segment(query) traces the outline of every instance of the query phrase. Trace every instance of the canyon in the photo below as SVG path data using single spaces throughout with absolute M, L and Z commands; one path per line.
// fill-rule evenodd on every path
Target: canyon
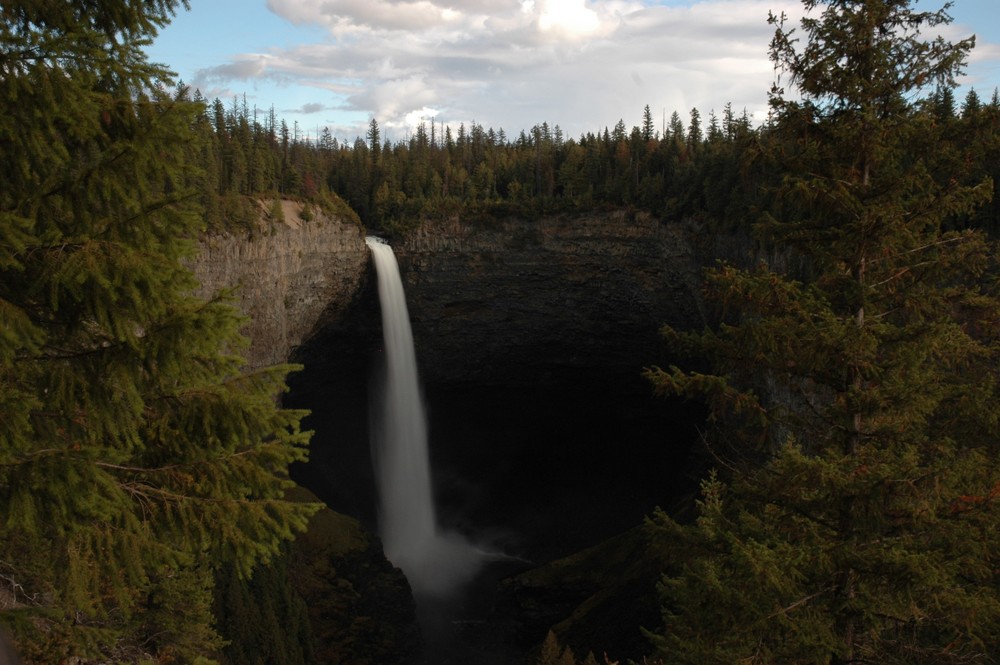
M 670 363 L 658 334 L 661 325 L 700 330 L 706 319 L 699 294 L 701 267 L 689 228 L 628 210 L 524 218 L 517 216 L 431 219 L 404 238 L 391 239 L 405 287 L 428 417 L 435 494 L 442 523 L 489 550 L 509 556 L 512 564 L 493 568 L 447 623 L 462 626 L 468 640 L 503 642 L 495 651 L 498 664 L 540 643 L 549 628 L 558 626 L 577 649 L 618 647 L 618 657 L 639 656 L 638 623 L 658 620 L 649 577 L 639 593 L 631 576 L 623 586 L 603 580 L 545 576 L 552 564 L 622 537 L 658 504 L 666 507 L 694 491 L 688 455 L 701 414 L 696 406 L 656 399 L 640 373 L 645 366 Z M 304 425 L 315 432 L 309 462 L 293 469 L 293 478 L 365 532 L 376 532 L 378 521 L 368 436 L 368 393 L 373 363 L 382 354 L 378 298 L 363 230 L 353 222 L 320 215 L 305 222 L 288 203 L 284 220 L 248 237 L 207 237 L 192 265 L 206 295 L 228 287 L 247 318 L 248 363 L 252 368 L 289 361 L 304 367 L 290 376 L 286 405 L 312 411 Z M 587 605 L 595 618 L 620 603 L 626 593 L 636 598 L 633 634 L 624 636 L 609 628 L 580 630 L 567 620 Z M 384 565 L 372 563 L 377 578 L 350 580 L 357 596 L 402 593 L 398 578 L 387 584 Z M 406 647 L 385 648 L 405 662 L 419 662 L 412 631 L 406 632 Z M 368 599 L 366 613 L 378 614 Z M 433 658 L 448 663 L 447 652 Z

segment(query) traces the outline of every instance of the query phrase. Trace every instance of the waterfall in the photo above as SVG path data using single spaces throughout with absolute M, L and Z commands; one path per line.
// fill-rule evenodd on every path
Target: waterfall
M 377 275 L 384 341 L 384 373 L 378 389 L 372 392 L 371 445 L 379 502 L 379 530 L 387 558 L 405 573 L 415 594 L 441 596 L 453 591 L 476 572 L 481 562 L 480 552 L 458 534 L 443 531 L 438 526 L 434 508 L 425 411 L 419 383 L 415 352 L 405 296 L 396 259 L 391 247 L 379 239 L 370 237 L 365 240 L 372 254 Z

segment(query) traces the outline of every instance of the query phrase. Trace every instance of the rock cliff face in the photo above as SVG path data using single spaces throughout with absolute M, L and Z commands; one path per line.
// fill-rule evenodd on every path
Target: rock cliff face
M 697 295 L 699 276 L 691 247 L 682 229 L 645 215 L 614 212 L 540 218 L 536 220 L 511 219 L 470 222 L 451 221 L 428 224 L 395 249 L 404 278 L 422 373 L 428 383 L 456 381 L 483 383 L 533 382 L 560 368 L 639 367 L 659 359 L 659 327 L 666 322 L 679 327 L 700 326 L 703 319 Z
M 697 294 L 699 275 L 693 252 L 681 228 L 643 214 L 614 213 L 468 222 L 457 219 L 429 223 L 394 248 L 400 262 L 424 380 L 430 384 L 455 382 L 500 383 L 533 381 L 554 369 L 629 366 L 654 362 L 659 354 L 658 327 L 664 323 L 684 327 L 701 325 L 702 315 Z M 300 220 L 298 206 L 286 201 L 286 223 L 275 224 L 251 237 L 209 236 L 190 265 L 201 283 L 200 295 L 208 296 L 222 289 L 234 289 L 237 304 L 249 319 L 244 330 L 251 341 L 247 356 L 252 367 L 284 362 L 293 356 L 307 361 L 333 331 L 351 345 L 377 348 L 377 297 L 370 283 L 370 261 L 362 230 L 354 223 L 319 215 L 308 222 Z M 304 342 L 318 340 L 311 350 L 295 353 Z
M 285 202 L 285 222 L 272 224 L 251 237 L 210 236 L 201 241 L 200 252 L 190 265 L 201 284 L 199 295 L 210 296 L 222 289 L 233 289 L 237 304 L 248 318 L 244 331 L 251 341 L 246 355 L 252 368 L 286 362 L 297 347 L 327 320 L 338 320 L 362 282 L 367 271 L 368 253 L 361 228 L 355 223 L 318 214 L 307 222 L 300 218 L 301 207 L 292 202 Z

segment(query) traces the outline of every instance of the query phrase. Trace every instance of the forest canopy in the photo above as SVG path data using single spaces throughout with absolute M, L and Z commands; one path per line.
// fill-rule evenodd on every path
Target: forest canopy
M 337 141 L 327 129 L 314 140 L 277 118 L 273 108 L 263 110 L 250 106 L 244 98 L 208 101 L 182 85 L 176 94 L 206 105 L 195 126 L 201 140 L 200 154 L 205 171 L 204 205 L 211 230 L 247 230 L 255 213 L 242 202 L 248 197 L 290 196 L 359 220 L 371 231 L 390 235 L 405 233 L 426 218 L 462 213 L 465 217 L 541 214 L 625 207 L 646 210 L 666 220 L 683 219 L 708 224 L 708 230 L 729 232 L 749 229 L 768 181 L 782 177 L 780 166 L 758 158 L 760 143 L 777 130 L 778 116 L 756 126 L 746 112 L 727 104 L 719 111 L 675 111 L 658 123 L 646 105 L 641 126 L 627 127 L 623 121 L 576 137 L 565 136 L 557 124 L 542 122 L 515 135 L 476 124 L 454 127 L 433 122 L 418 124 L 409 140 L 385 142 L 377 119 L 371 118 L 367 134 L 350 142 Z M 912 103 L 912 110 L 928 119 L 926 142 L 950 153 L 951 163 L 934 174 L 938 178 L 960 178 L 963 184 L 978 182 L 996 172 L 1000 99 L 995 90 L 987 100 L 972 88 L 958 103 L 953 86 L 936 86 Z M 994 199 L 950 219 L 949 224 L 994 230 L 1000 220 L 1000 205 Z

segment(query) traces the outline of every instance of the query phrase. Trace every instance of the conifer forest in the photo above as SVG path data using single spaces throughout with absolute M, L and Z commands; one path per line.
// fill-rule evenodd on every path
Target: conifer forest
M 665 224 L 683 221 L 703 239 L 731 235 L 781 261 L 720 260 L 703 275 L 712 325 L 696 330 L 662 329 L 673 364 L 641 367 L 653 395 L 703 406 L 701 489 L 682 512 L 652 507 L 643 525 L 649 560 L 658 562 L 659 624 L 643 626 L 646 664 L 984 664 L 1000 662 L 1000 181 L 1000 92 L 955 90 L 976 42 L 936 39 L 936 28 L 949 24 L 948 4 L 919 0 L 802 0 L 808 18 L 794 26 L 777 13 L 768 50 L 776 71 L 767 120 L 754 122 L 742 109 L 681 109 L 659 119 L 645 106 L 640 127 L 594 119 L 594 131 L 567 137 L 552 117 L 526 129 L 422 123 L 404 141 L 385 141 L 377 118 L 352 142 L 304 133 L 244 98 L 207 99 L 149 60 L 143 49 L 188 0 L 3 0 L 0 11 L 0 646 L 0 665 L 75 663 L 378 663 L 357 654 L 319 661 L 321 630 L 307 626 L 303 601 L 284 583 L 290 547 L 321 506 L 313 500 L 293 500 L 289 467 L 309 459 L 305 412 L 281 405 L 292 364 L 250 370 L 242 360 L 241 314 L 224 294 L 202 300 L 186 263 L 205 234 L 259 235 L 262 200 L 276 218 L 285 199 L 304 204 L 304 219 L 323 212 L 388 238 L 404 238 L 429 220 L 458 216 L 462 221 L 614 210 L 641 211 Z M 520 662 L 540 665 L 615 662 L 615 654 L 575 653 L 551 634 Z M 283 646 L 280 654 L 248 656 L 243 641 L 262 638 Z M 285 609 L 247 614 L 254 593 Z

